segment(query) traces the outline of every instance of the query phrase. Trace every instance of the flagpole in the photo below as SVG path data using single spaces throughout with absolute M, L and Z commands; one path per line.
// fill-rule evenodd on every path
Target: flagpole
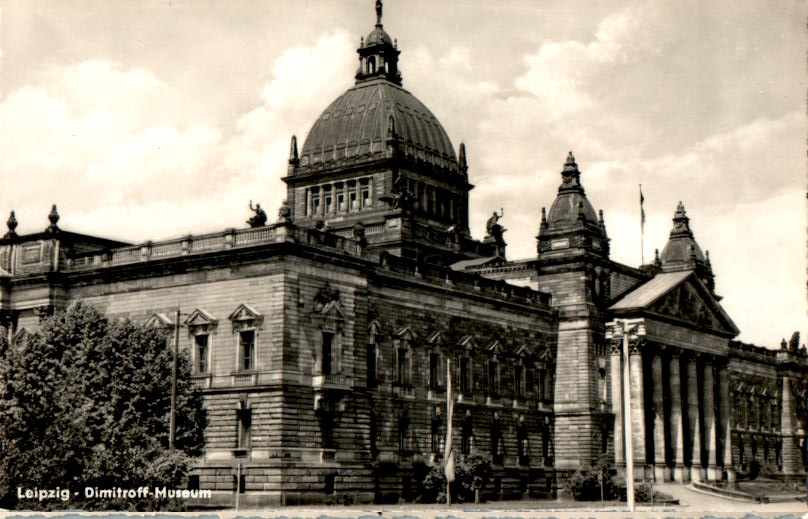
M 446 447 L 444 457 L 444 472 L 446 475 L 446 506 L 452 505 L 452 495 L 449 487 L 451 483 L 448 472 L 449 458 L 452 454 L 452 370 L 451 365 L 452 361 L 447 356 L 446 361 Z

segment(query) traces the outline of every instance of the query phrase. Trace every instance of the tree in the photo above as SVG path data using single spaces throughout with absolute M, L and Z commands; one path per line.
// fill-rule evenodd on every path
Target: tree
M 84 487 L 180 486 L 193 457 L 201 455 L 206 418 L 201 395 L 190 378 L 190 365 L 185 353 L 178 358 L 176 449 L 172 454 L 168 449 L 172 362 L 172 350 L 164 332 L 144 329 L 127 320 L 113 322 L 89 305 L 78 303 L 67 310 L 45 320 L 37 332 L 27 337 L 23 343 L 7 347 L 5 357 L 0 360 L 0 447 L 4 453 L 0 460 L 0 507 L 15 507 L 17 486 L 45 488 L 69 487 L 80 492 L 81 499 Z M 89 508 L 154 507 L 153 501 L 119 503 L 93 500 L 78 502 L 72 495 L 69 503 L 27 500 L 18 506 L 64 506 Z

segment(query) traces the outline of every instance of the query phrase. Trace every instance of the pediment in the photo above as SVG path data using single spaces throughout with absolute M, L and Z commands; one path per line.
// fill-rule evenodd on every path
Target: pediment
M 440 331 L 434 331 L 426 338 L 426 343 L 435 346 L 441 346 L 445 345 L 445 341 L 443 333 Z
M 502 345 L 499 340 L 494 340 L 488 345 L 487 350 L 490 354 L 498 355 L 503 353 L 504 349 Z
M 263 318 L 263 316 L 250 306 L 246 304 L 240 304 L 235 311 L 231 313 L 228 319 L 234 322 L 253 321 L 259 320 Z
M 409 326 L 405 326 L 405 327 L 401 329 L 396 333 L 396 337 L 401 340 L 408 341 L 413 341 L 417 338 L 415 334 Z
M 189 327 L 200 326 L 208 326 L 217 324 L 217 319 L 211 314 L 202 309 L 195 309 L 184 322 L 185 325 Z
M 333 300 L 324 305 L 320 312 L 325 317 L 330 320 L 344 320 L 345 318 L 344 312 L 340 303 L 338 300 Z
M 368 335 L 371 336 L 377 336 L 381 334 L 382 327 L 380 323 L 376 319 L 372 320 L 368 328 Z
M 646 308 L 649 312 L 668 317 L 694 325 L 727 334 L 737 335 L 738 331 L 734 324 L 720 306 L 718 302 L 695 276 L 690 276 L 664 294 Z
M 469 335 L 465 335 L 457 344 L 462 348 L 473 350 L 477 348 L 477 344 L 473 336 Z
M 525 344 L 521 344 L 515 349 L 514 354 L 518 357 L 526 358 L 531 356 L 532 352 L 529 347 Z
M 155 329 L 162 329 L 172 327 L 174 326 L 174 322 L 164 313 L 155 313 L 143 324 L 144 328 Z

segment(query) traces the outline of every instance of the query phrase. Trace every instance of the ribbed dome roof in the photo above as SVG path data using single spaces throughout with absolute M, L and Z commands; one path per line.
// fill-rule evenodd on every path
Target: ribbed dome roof
M 321 114 L 312 127 L 304 143 L 300 157 L 300 167 L 305 170 L 324 165 L 334 166 L 343 161 L 352 162 L 381 158 L 386 151 L 388 134 L 389 118 L 393 116 L 400 153 L 444 168 L 457 169 L 457 158 L 447 133 L 429 109 L 409 92 L 385 79 L 380 79 L 359 82 L 339 97 Z

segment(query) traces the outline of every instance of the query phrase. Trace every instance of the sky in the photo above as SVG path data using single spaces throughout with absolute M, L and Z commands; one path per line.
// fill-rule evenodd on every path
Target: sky
M 642 252 L 647 263 L 666 244 L 677 202 L 683 201 L 697 241 L 710 255 L 722 304 L 743 333 L 737 339 L 773 347 L 797 330 L 808 336 L 807 275 L 805 2 L 724 1 L 454 0 L 387 0 L 384 4 L 384 29 L 398 40 L 403 84 L 439 118 L 456 148 L 464 141 L 469 163 L 471 232 L 481 240 L 490 212 L 504 207 L 508 259 L 535 258 L 540 209 L 553 203 L 567 151 L 574 151 L 588 198 L 596 209 L 603 209 L 613 259 L 635 267 L 642 262 L 638 188 L 642 184 L 647 218 Z M 329 103 L 353 84 L 360 36 L 369 34 L 375 22 L 374 0 L 227 1 L 221 0 L 81 0 L 58 2 L 0 0 L 0 223 L 14 209 L 21 234 L 44 230 L 51 204 L 57 204 L 63 229 L 136 243 L 246 226 L 249 200 L 261 202 L 272 218 L 285 195 L 284 177 L 291 135 L 303 142 L 312 124 Z

